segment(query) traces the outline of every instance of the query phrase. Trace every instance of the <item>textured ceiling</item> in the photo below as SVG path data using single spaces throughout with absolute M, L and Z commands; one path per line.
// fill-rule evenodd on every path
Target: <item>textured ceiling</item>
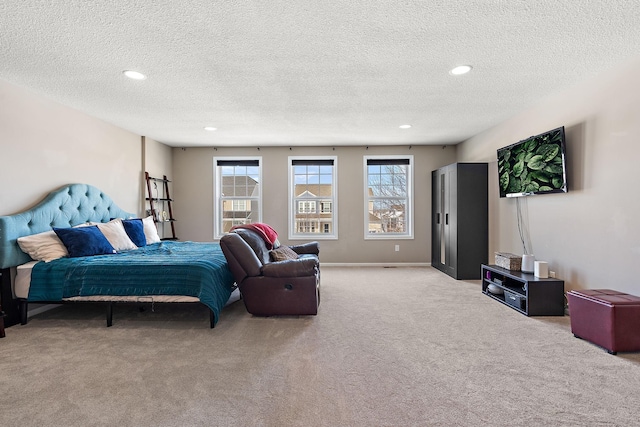
M 50 1 L 4 0 L 0 1 L 0 78 L 26 88 L 123 128 L 173 146 L 238 146 L 299 145 L 454 144 L 489 128 L 544 98 L 640 55 L 640 1 L 540 0 L 342 0 L 338 1 L 282 0 L 256 1 L 224 0 Z M 459 64 L 473 65 L 471 74 L 454 77 L 447 72 Z M 122 76 L 125 69 L 137 70 L 149 76 L 145 81 L 133 81 Z M 216 126 L 218 131 L 206 132 L 203 126 Z M 398 129 L 402 124 L 412 124 L 411 129 Z

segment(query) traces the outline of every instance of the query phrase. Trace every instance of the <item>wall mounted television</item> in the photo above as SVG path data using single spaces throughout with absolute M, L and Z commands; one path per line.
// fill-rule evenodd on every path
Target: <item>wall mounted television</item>
M 500 197 L 516 197 L 552 193 L 568 192 L 566 177 L 566 148 L 564 127 L 560 127 L 528 138 L 497 150 L 498 168 L 498 177 Z

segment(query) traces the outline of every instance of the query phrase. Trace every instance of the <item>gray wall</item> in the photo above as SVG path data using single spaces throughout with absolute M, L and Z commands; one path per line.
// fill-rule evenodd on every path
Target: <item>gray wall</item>
M 131 133 L 72 109 L 58 104 L 24 89 L 0 80 L 0 190 L 0 215 L 7 215 L 19 212 L 38 203 L 52 190 L 70 183 L 84 183 L 96 186 L 112 197 L 121 208 L 131 212 L 139 212 L 140 201 L 141 151 L 140 136 Z
M 280 242 L 294 244 L 301 241 L 287 241 L 288 171 L 288 155 L 338 156 L 338 240 L 321 240 L 321 261 L 329 263 L 355 263 L 359 264 L 376 263 L 430 263 L 431 170 L 455 161 L 455 147 L 427 146 L 377 147 L 359 147 L 296 147 L 291 150 L 287 147 L 237 148 L 190 148 L 173 150 L 173 173 L 176 202 L 174 212 L 178 220 L 176 224 L 178 234 L 182 240 L 213 241 L 213 221 L 214 215 L 213 156 L 262 156 L 263 172 L 263 220 L 278 231 Z M 364 224 L 363 155 L 390 155 L 395 154 L 414 155 L 415 202 L 414 240 L 401 239 L 377 241 L 364 239 Z M 400 245 L 400 251 L 395 251 L 395 244 Z
M 610 288 L 640 295 L 640 281 L 638 277 L 640 262 L 640 226 L 637 219 L 640 208 L 640 177 L 637 160 L 640 154 L 640 59 L 605 73 L 553 97 L 497 126 L 458 145 L 458 161 L 490 161 L 490 253 L 498 250 L 523 254 L 516 219 L 516 199 L 498 199 L 496 160 L 496 149 L 550 129 L 564 125 L 567 132 L 568 193 L 533 196 L 522 200 L 535 257 L 549 262 L 550 268 L 566 281 L 565 289 Z
M 640 229 L 636 222 L 640 199 L 635 190 L 640 181 L 635 160 L 640 153 L 640 97 L 640 60 L 620 67 L 555 96 L 454 148 L 430 147 L 384 147 L 308 148 L 261 148 L 218 149 L 206 148 L 171 149 L 154 141 L 147 144 L 145 158 L 155 173 L 168 175 L 173 180 L 178 234 L 183 240 L 210 241 L 213 235 L 213 156 L 218 155 L 262 155 L 264 163 L 264 219 L 286 236 L 287 155 L 337 155 L 339 159 L 340 240 L 323 242 L 323 259 L 327 262 L 377 263 L 422 263 L 430 260 L 429 195 L 431 170 L 454 161 L 490 161 L 490 253 L 498 250 L 522 253 L 516 221 L 516 200 L 498 198 L 495 149 L 564 124 L 567 130 L 570 193 L 529 197 L 523 203 L 534 252 L 538 259 L 546 260 L 567 284 L 567 288 L 614 288 L 640 295 L 640 282 L 636 279 L 640 256 Z M 0 80 L 0 151 L 1 165 L 0 216 L 15 213 L 36 204 L 52 189 L 73 182 L 89 183 L 103 189 L 124 209 L 143 214 L 142 176 L 144 171 L 141 137 L 36 95 L 24 89 Z M 362 156 L 368 154 L 414 154 L 416 163 L 416 223 L 414 241 L 367 241 L 363 240 L 362 189 Z M 394 244 L 400 244 L 401 252 L 394 253 Z
M 160 178 L 166 175 L 169 180 L 173 181 L 172 162 L 172 148 L 147 137 L 142 137 L 143 161 L 143 171 L 148 172 L 151 177 Z M 171 227 L 170 223 L 165 222 L 157 224 L 159 236 L 162 238 L 172 237 Z M 141 180 L 142 192 L 144 198 L 141 202 L 141 211 L 144 212 L 150 208 L 149 202 L 145 200 L 149 196 L 146 181 Z M 161 189 L 162 184 L 157 181 L 158 189 L 158 193 L 152 194 L 158 194 L 161 198 L 165 196 L 164 190 Z M 169 189 L 169 194 L 173 200 L 176 198 L 173 190 L 173 182 L 168 183 Z M 159 212 L 163 210 L 168 211 L 168 205 L 165 203 L 158 206 L 154 206 Z M 152 193 L 155 189 L 153 181 L 151 184 Z

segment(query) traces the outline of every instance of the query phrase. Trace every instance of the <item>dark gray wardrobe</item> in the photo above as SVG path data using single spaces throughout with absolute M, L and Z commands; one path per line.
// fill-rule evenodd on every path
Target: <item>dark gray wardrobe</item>
M 488 165 L 484 163 L 455 163 L 432 171 L 432 266 L 456 279 L 469 280 L 480 279 L 482 265 L 488 262 Z

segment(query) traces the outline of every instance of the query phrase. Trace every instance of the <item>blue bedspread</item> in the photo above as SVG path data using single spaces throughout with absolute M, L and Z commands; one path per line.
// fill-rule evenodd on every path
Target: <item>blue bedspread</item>
M 65 298 L 79 296 L 112 295 L 124 296 L 176 295 L 197 297 L 214 312 L 216 323 L 220 312 L 230 297 L 233 288 L 234 280 L 218 243 L 207 243 L 164 241 L 134 250 L 114 255 L 105 255 L 77 258 L 62 258 L 48 263 L 40 262 L 33 267 L 28 301 L 59 301 Z

